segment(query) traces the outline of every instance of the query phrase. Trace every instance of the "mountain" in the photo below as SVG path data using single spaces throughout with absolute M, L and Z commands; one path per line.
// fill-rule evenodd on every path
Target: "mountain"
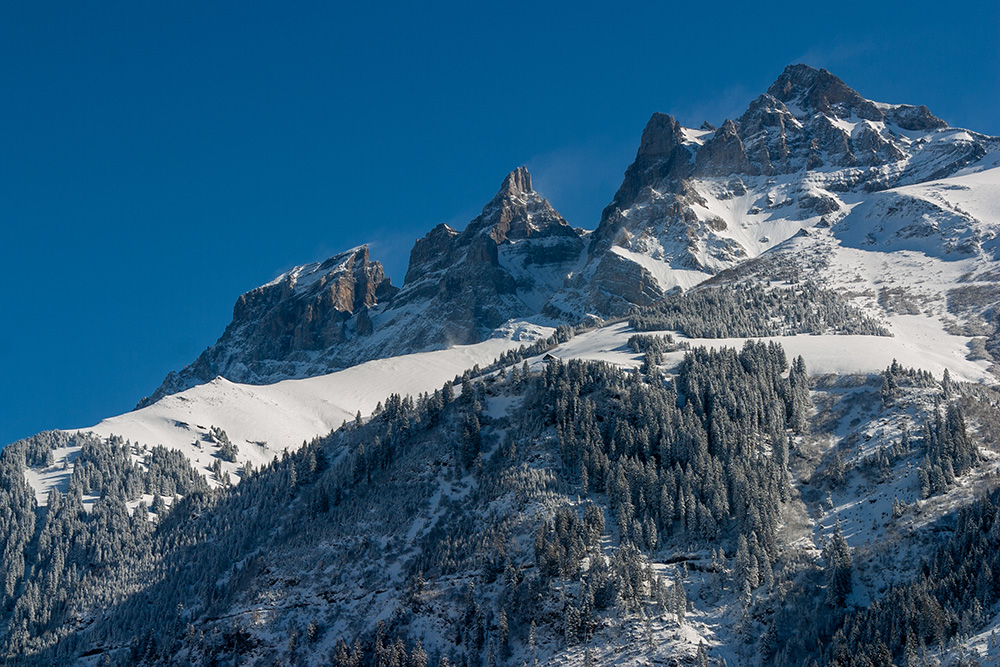
M 332 257 L 323 262 L 298 267 L 239 297 L 233 309 L 233 319 L 216 344 L 206 350 L 188 367 L 177 373 L 171 373 L 146 405 L 166 395 L 221 376 L 251 382 L 277 377 L 298 377 L 301 373 L 297 368 L 304 363 L 312 367 L 324 364 L 336 348 L 354 336 L 371 334 L 371 322 L 367 312 L 399 291 L 385 274 L 381 263 L 370 261 L 368 246 L 361 246 Z
M 1000 139 L 946 126 L 925 107 L 871 102 L 826 71 L 793 64 L 737 119 L 693 131 L 664 113 L 652 115 L 621 185 L 592 232 L 570 226 L 536 191 L 524 166 L 512 171 L 479 216 L 460 231 L 441 224 L 415 243 L 402 287 L 395 287 L 364 246 L 291 271 L 239 298 L 223 337 L 137 409 L 82 430 L 44 432 L 5 447 L 0 457 L 0 651 L 9 664 L 426 666 L 430 665 L 711 665 L 848 667 L 999 664 L 1000 589 L 993 574 L 1000 569 L 1000 396 L 997 385 L 1000 344 Z
M 942 205 L 933 197 L 913 197 L 911 187 L 943 179 L 978 165 L 981 170 L 999 147 L 998 139 L 948 126 L 925 107 L 867 101 L 828 71 L 793 64 L 737 120 L 726 120 L 716 129 L 689 129 L 667 114 L 653 113 L 642 134 L 636 157 L 593 233 L 572 228 L 533 188 L 527 168 L 519 167 L 505 178 L 497 194 L 462 232 L 441 224 L 415 243 L 401 290 L 394 287 L 364 247 L 292 271 L 238 299 L 232 322 L 219 340 L 188 367 L 170 375 L 145 404 L 220 376 L 235 382 L 259 384 L 323 374 L 372 359 L 478 342 L 493 337 L 538 337 L 534 325 L 576 324 L 589 317 L 614 317 L 656 302 L 673 291 L 687 288 L 763 254 L 805 229 L 832 228 L 843 243 L 857 247 L 885 237 L 887 223 L 895 225 L 890 234 L 893 247 L 992 257 L 996 249 L 989 219 Z
M 512 319 L 525 319 L 541 314 L 549 297 L 562 286 L 563 278 L 579 264 L 585 245 L 580 235 L 533 189 L 527 168 L 519 167 L 507 176 L 495 196 L 461 233 L 442 223 L 413 245 L 403 288 L 394 287 L 379 262 L 370 261 L 368 246 L 356 248 L 318 263 L 298 267 L 241 296 L 234 307 L 233 320 L 218 341 L 189 366 L 168 376 L 152 397 L 139 402 L 141 406 L 220 376 L 235 382 L 257 384 L 320 375 L 372 359 L 480 342 L 493 336 Z M 508 338 L 531 340 L 535 327 L 525 324 L 509 329 Z
M 385 341 L 395 351 L 401 343 L 406 351 L 455 344 L 472 344 L 496 335 L 496 331 L 512 320 L 525 320 L 542 314 L 550 296 L 562 286 L 564 278 L 581 263 L 585 244 L 580 235 L 533 189 L 530 175 L 525 167 L 519 167 L 506 177 L 498 193 L 483 209 L 482 213 L 459 232 L 442 223 L 414 244 L 402 290 L 388 306 L 374 317 L 376 328 L 401 329 L 407 333 Z
M 867 101 L 831 73 L 800 64 L 787 67 L 766 93 L 754 100 L 740 119 L 724 121 L 717 129 L 689 130 L 666 114 L 653 114 L 643 133 L 639 150 L 612 202 L 606 207 L 591 241 L 588 302 L 605 305 L 606 312 L 651 303 L 673 288 L 685 288 L 761 254 L 806 228 L 831 227 L 874 193 L 947 177 L 979 161 L 998 147 L 997 139 L 965 130 L 952 129 L 922 106 L 892 105 Z M 637 294 L 634 281 L 616 279 L 620 275 L 638 276 L 643 289 Z

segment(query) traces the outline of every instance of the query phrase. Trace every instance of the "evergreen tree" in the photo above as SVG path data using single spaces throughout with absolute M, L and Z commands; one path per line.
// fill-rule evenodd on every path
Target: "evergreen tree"
M 843 535 L 841 527 L 838 519 L 832 536 L 828 541 L 823 551 L 825 563 L 825 575 L 827 588 L 826 599 L 829 605 L 833 607 L 841 607 L 852 590 L 853 565 L 850 547 Z

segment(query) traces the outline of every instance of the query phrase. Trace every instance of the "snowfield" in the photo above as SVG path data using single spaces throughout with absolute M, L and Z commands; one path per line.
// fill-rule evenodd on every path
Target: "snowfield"
M 106 419 L 92 427 L 67 430 L 71 432 L 92 432 L 101 436 L 116 435 L 133 442 L 150 446 L 161 445 L 181 451 L 213 482 L 208 466 L 220 460 L 215 456 L 216 447 L 204 438 L 212 426 L 222 428 L 240 451 L 236 462 L 222 462 L 223 469 L 232 473 L 246 462 L 258 467 L 318 436 L 325 435 L 360 413 L 366 417 L 390 394 L 414 395 L 435 390 L 473 366 L 489 364 L 507 350 L 519 347 L 522 343 L 499 337 L 472 345 L 371 361 L 339 372 L 313 378 L 288 380 L 269 385 L 244 385 L 217 378 L 213 381 L 164 398 L 148 407 Z M 72 471 L 72 462 L 80 448 L 63 448 L 55 452 L 55 464 L 46 469 L 28 468 L 25 476 L 34 489 L 40 505 L 46 504 L 49 488 L 64 488 Z
M 949 335 L 938 320 L 920 315 L 896 315 L 887 320 L 894 337 L 855 335 L 802 335 L 753 338 L 688 338 L 674 331 L 641 332 L 645 335 L 670 334 L 679 342 L 686 342 L 693 347 L 742 347 L 748 339 L 781 344 L 789 358 L 803 356 L 810 374 L 869 374 L 882 372 L 895 359 L 904 366 L 925 369 L 940 377 L 946 368 L 955 379 L 973 382 L 996 383 L 996 378 L 989 371 L 989 362 L 967 360 L 969 337 Z M 641 366 L 642 355 L 636 354 L 627 344 L 628 339 L 637 332 L 624 321 L 580 335 L 552 350 L 551 354 L 562 359 L 581 359 L 606 362 L 628 367 Z M 666 354 L 667 366 L 676 366 L 684 358 L 684 350 Z
M 233 473 L 246 462 L 258 467 L 316 437 L 326 434 L 358 415 L 367 416 L 390 394 L 413 395 L 433 391 L 475 365 L 485 366 L 505 352 L 523 344 L 505 337 L 472 345 L 372 361 L 345 370 L 313 378 L 288 380 L 269 385 L 244 385 L 221 378 L 164 398 L 148 407 L 103 420 L 94 427 L 70 430 L 74 432 L 89 431 L 102 436 L 118 435 L 133 442 L 180 450 L 213 481 L 209 467 L 217 462 L 216 447 L 205 438 L 211 426 L 221 427 L 240 450 L 236 462 L 222 462 L 223 470 Z M 925 369 L 940 377 L 946 368 L 956 380 L 995 383 L 986 360 L 967 360 L 969 337 L 947 334 L 939 318 L 923 315 L 891 315 L 886 321 L 894 337 L 847 335 L 801 335 L 752 339 L 780 343 L 790 359 L 802 355 L 811 374 L 871 374 L 883 371 L 894 359 L 904 366 Z M 550 352 L 561 359 L 602 361 L 625 367 L 640 367 L 642 359 L 626 343 L 636 332 L 625 321 L 580 334 Z M 53 467 L 25 471 L 41 505 L 52 487 L 63 488 L 71 472 L 75 449 L 57 450 Z M 696 347 L 742 347 L 748 338 L 693 339 L 674 332 L 662 332 Z M 674 368 L 684 359 L 684 350 L 666 354 L 666 369 Z M 540 366 L 543 357 L 535 357 L 531 364 Z

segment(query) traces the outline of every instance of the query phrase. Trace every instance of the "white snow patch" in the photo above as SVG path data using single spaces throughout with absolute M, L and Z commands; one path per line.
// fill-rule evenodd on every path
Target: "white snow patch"
M 661 290 L 665 292 L 676 287 L 686 290 L 698 284 L 711 277 L 711 274 L 694 270 L 673 268 L 667 263 L 644 254 L 632 251 L 616 245 L 611 248 L 612 252 L 645 268 L 656 280 Z
M 341 371 L 318 377 L 283 381 L 269 385 L 243 385 L 220 378 L 164 398 L 148 407 L 104 420 L 90 428 L 74 429 L 70 432 L 89 431 L 101 436 L 117 435 L 133 442 L 153 446 L 158 444 L 182 451 L 202 473 L 217 460 L 217 446 L 203 439 L 211 426 L 221 427 L 239 449 L 238 461 L 221 463 L 234 482 L 239 480 L 236 470 L 248 461 L 256 467 L 269 462 L 285 449 L 295 450 L 303 443 L 338 428 L 344 420 L 353 420 L 359 410 L 364 417 L 391 394 L 410 395 L 433 391 L 475 365 L 487 365 L 508 350 L 520 347 L 521 343 L 497 337 L 481 343 L 372 361 Z M 25 474 L 41 506 L 46 503 L 49 490 L 54 487 L 64 490 L 72 471 L 72 465 L 62 466 L 63 461 L 74 456 L 74 451 L 55 450 L 55 465 L 45 469 L 28 469 Z

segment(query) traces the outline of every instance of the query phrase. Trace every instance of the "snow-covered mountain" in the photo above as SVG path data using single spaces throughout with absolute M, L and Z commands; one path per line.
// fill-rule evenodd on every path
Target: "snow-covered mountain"
M 861 202 L 878 202 L 889 215 L 903 210 L 891 202 L 911 196 L 901 187 L 945 178 L 967 168 L 994 168 L 999 140 L 966 130 L 952 129 L 922 106 L 881 104 L 864 99 L 831 73 L 801 65 L 788 66 L 766 93 L 754 100 L 740 118 L 715 128 L 688 129 L 666 114 L 654 114 L 644 130 L 637 156 L 592 237 L 588 269 L 583 273 L 587 302 L 608 310 L 651 303 L 675 287 L 687 288 L 725 269 L 757 257 L 805 228 L 834 226 Z M 943 227 L 970 227 L 970 216 L 928 204 L 925 215 Z M 976 248 L 979 238 L 968 237 L 969 245 L 938 244 L 941 250 L 993 252 L 996 247 Z M 928 226 L 908 228 L 901 233 L 917 239 Z M 995 220 L 988 215 L 978 223 L 988 228 Z M 911 221 L 912 210 L 897 217 Z M 885 190 L 896 194 L 872 196 Z M 990 229 L 979 229 L 991 238 Z
M 232 321 L 220 339 L 187 368 L 169 375 L 153 396 L 139 404 L 144 406 L 162 397 L 221 376 L 236 382 L 260 384 L 324 374 L 377 358 L 477 343 L 495 336 L 530 341 L 534 326 L 512 323 L 541 315 L 550 297 L 581 262 L 585 245 L 580 235 L 533 188 L 528 170 L 521 166 L 505 178 L 498 193 L 461 233 L 442 223 L 415 243 L 402 289 L 394 287 L 378 262 L 370 261 L 367 245 L 351 250 L 320 263 L 301 266 L 238 298 Z
M 300 366 L 305 365 L 317 375 L 317 368 L 336 367 L 337 361 L 327 361 L 345 341 L 372 333 L 368 311 L 398 292 L 384 273 L 381 263 L 370 261 L 368 246 L 361 246 L 332 257 L 323 262 L 300 266 L 239 297 L 233 309 L 233 319 L 217 343 L 205 351 L 188 368 L 170 374 L 151 399 L 142 404 L 148 404 L 163 396 L 221 376 L 235 380 L 262 381 L 301 376 Z
M 740 118 L 693 131 L 665 114 L 652 115 L 621 186 L 592 232 L 570 226 L 534 188 L 526 168 L 513 170 L 479 216 L 460 231 L 441 224 L 415 243 L 402 287 L 395 287 L 364 246 L 296 269 L 242 296 L 221 339 L 135 410 L 84 429 L 46 433 L 9 445 L 0 455 L 0 652 L 10 664 L 490 665 L 898 665 L 999 663 L 1000 590 L 992 574 L 1000 569 L 1000 396 L 995 389 L 1000 341 L 1000 140 L 948 126 L 924 107 L 869 102 L 827 71 L 790 65 Z
M 223 472 L 238 483 L 240 470 L 248 463 L 256 468 L 269 463 L 272 459 L 355 420 L 358 414 L 368 417 L 390 394 L 417 395 L 435 391 L 473 367 L 488 365 L 509 350 L 519 347 L 520 343 L 500 338 L 472 345 L 374 360 L 334 373 L 302 379 L 292 379 L 266 385 L 240 384 L 221 378 L 164 397 L 140 409 L 105 419 L 91 427 L 70 432 L 89 432 L 105 438 L 116 436 L 132 442 L 163 446 L 182 453 L 211 486 L 221 485 Z M 30 470 L 29 479 L 39 504 L 43 506 L 52 487 L 64 492 L 72 474 L 72 462 L 79 456 L 81 445 L 61 447 L 51 466 Z M 221 442 L 217 430 L 224 433 L 231 453 L 220 459 Z M 133 458 L 139 464 L 144 458 L 137 452 Z
M 761 255 L 805 229 L 834 228 L 834 234 L 851 247 L 916 250 L 932 256 L 996 256 L 994 175 L 1000 140 L 948 126 L 925 107 L 869 102 L 828 71 L 792 65 L 739 118 L 694 131 L 665 114 L 654 113 L 642 134 L 637 155 L 592 234 L 572 227 L 535 191 L 524 166 L 511 172 L 481 214 L 461 232 L 441 224 L 415 243 L 401 290 L 396 288 L 364 247 L 294 270 L 240 297 L 224 335 L 189 367 L 168 376 L 151 400 L 221 376 L 236 382 L 259 384 L 323 374 L 376 358 L 524 334 L 523 322 L 547 325 L 576 324 L 588 316 L 609 317 L 654 303 L 673 290 L 690 288 L 712 276 Z M 947 187 L 974 189 L 968 210 L 948 204 Z M 980 174 L 966 183 L 922 187 L 963 172 Z

